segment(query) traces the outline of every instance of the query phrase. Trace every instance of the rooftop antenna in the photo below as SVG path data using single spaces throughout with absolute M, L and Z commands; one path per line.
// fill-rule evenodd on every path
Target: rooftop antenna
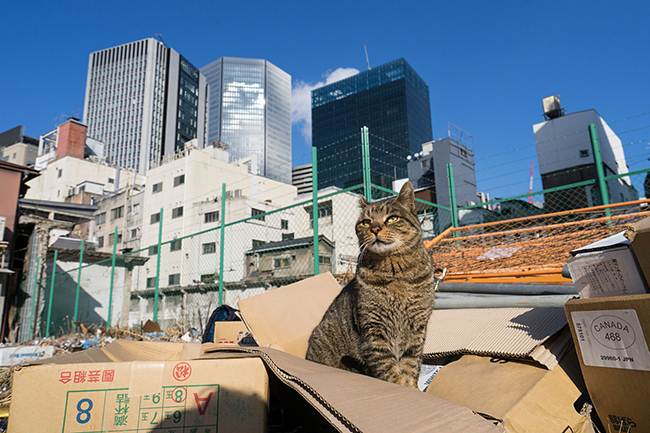
M 369 60 L 366 46 L 365 44 L 363 45 L 364 47 L 365 54 L 367 65 L 368 70 L 372 69 L 371 68 L 369 62 Z
M 165 42 L 161 34 L 157 33 L 155 33 L 155 36 L 157 36 L 161 42 L 162 42 L 165 47 L 165 48 L 169 48 Z

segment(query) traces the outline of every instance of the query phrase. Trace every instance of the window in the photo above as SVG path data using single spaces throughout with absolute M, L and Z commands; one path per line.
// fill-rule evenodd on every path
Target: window
M 168 277 L 168 285 L 171 286 L 176 285 L 180 285 L 180 274 L 170 274 Z
M 216 253 L 216 244 L 215 242 L 211 242 L 209 243 L 205 243 L 202 245 L 203 253 L 204 254 L 211 254 Z
M 152 246 L 151 245 L 148 249 L 148 255 L 150 256 L 157 255 L 158 253 L 158 246 L 156 245 Z
M 581 158 L 588 157 L 589 157 L 589 150 L 587 149 L 583 150 L 580 150 L 580 156 Z
M 62 169 L 57 169 L 57 178 L 60 178 L 62 175 Z
M 289 224 L 288 220 L 281 219 L 281 229 L 284 230 L 288 230 L 289 228 Z
M 274 261 L 274 268 L 283 268 L 290 267 L 290 260 L 287 256 L 286 258 L 275 258 Z
M 139 228 L 135 228 L 131 230 L 130 240 L 131 239 L 135 239 L 139 237 Z
M 265 244 L 265 241 L 253 239 L 252 242 L 252 244 L 253 248 L 261 246 Z
M 200 277 L 200 281 L 203 283 L 213 283 L 217 281 L 218 281 L 218 273 L 213 273 L 215 274 L 202 274 Z
M 132 215 L 138 215 L 140 212 L 140 207 L 141 207 L 140 203 L 136 203 L 132 205 Z
M 102 248 L 104 245 L 104 237 L 102 236 L 98 238 L 98 248 Z
M 103 213 L 98 214 L 95 219 L 96 224 L 98 225 L 102 224 L 106 222 L 106 212 L 101 212 Z
M 154 194 L 162 191 L 162 182 L 161 182 L 154 184 L 152 187 L 152 193 Z
M 172 241 L 170 244 L 170 251 L 177 251 L 181 249 L 182 245 L 182 240 L 180 239 L 179 239 Z
M 326 202 L 320 203 L 318 205 L 318 218 L 328 217 L 332 217 L 332 204 L 331 200 Z M 306 206 L 304 209 L 309 215 L 310 220 L 313 220 L 313 211 L 312 213 L 313 206 Z
M 146 287 L 149 288 L 155 288 L 156 282 L 156 278 L 154 277 L 149 277 L 148 279 L 147 277 Z
M 151 224 L 159 223 L 160 221 L 160 212 L 151 215 Z
M 122 218 L 124 213 L 124 206 L 120 206 L 111 210 L 111 221 L 117 219 Z
M 174 187 L 181 185 L 185 183 L 185 176 L 184 174 L 174 178 Z
M 266 213 L 263 211 L 255 208 L 251 208 L 252 212 L 252 217 L 255 217 L 261 215 L 263 216 L 260 217 L 256 219 L 263 222 L 265 220 L 265 216 L 262 214 Z
M 183 216 L 183 206 L 172 209 L 172 219 L 177 218 Z
M 215 211 L 213 212 L 208 212 L 204 214 L 204 221 L 205 223 L 209 223 L 218 222 L 219 220 L 219 211 Z
M 282 240 L 289 240 L 294 239 L 294 233 L 283 233 L 282 236 Z
M 319 264 L 330 265 L 331 265 L 331 257 L 327 256 L 320 256 L 319 254 Z
M 115 235 L 116 234 L 112 233 L 108 235 L 108 245 L 113 245 L 115 242 Z M 118 233 L 117 239 L 117 243 L 121 243 L 122 241 L 122 234 L 120 233 Z
M 421 165 L 421 169 L 426 170 L 428 167 L 428 162 L 430 161 L 426 160 L 422 160 L 420 161 Z
M 116 181 L 112 178 L 108 178 L 108 183 L 110 184 L 114 184 L 115 182 Z

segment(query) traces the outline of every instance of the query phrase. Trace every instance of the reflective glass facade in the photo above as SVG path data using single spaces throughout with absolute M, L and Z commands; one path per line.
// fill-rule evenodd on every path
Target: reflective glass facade
M 172 154 L 182 148 L 185 142 L 195 138 L 199 138 L 199 147 L 203 147 L 205 139 L 207 99 L 205 79 L 194 66 L 172 49 L 165 46 L 156 39 L 151 38 L 95 52 L 90 54 L 84 108 L 84 122 L 88 127 L 88 136 L 104 142 L 109 162 L 144 174 L 150 166 L 158 164 L 165 155 Z
M 232 162 L 255 154 L 257 172 L 264 176 L 287 183 L 291 183 L 291 125 L 290 112 L 291 90 L 291 76 L 266 60 L 222 57 L 201 68 L 201 72 L 205 75 L 210 91 L 208 143 L 227 145 Z
M 421 144 L 432 140 L 431 115 L 428 86 L 404 59 L 399 59 L 312 91 L 312 143 L 318 150 L 318 189 L 333 185 L 345 188 L 363 183 L 360 131 L 363 126 L 368 126 L 370 134 L 370 152 L 372 183 L 390 188 L 393 180 L 407 177 L 407 155 L 421 151 Z

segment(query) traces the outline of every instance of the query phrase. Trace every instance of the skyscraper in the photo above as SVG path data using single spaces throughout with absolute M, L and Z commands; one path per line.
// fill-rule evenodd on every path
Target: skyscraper
M 209 123 L 208 144 L 219 144 L 229 146 L 230 157 L 232 161 L 256 155 L 257 172 L 266 177 L 291 184 L 291 76 L 266 60 L 228 57 L 222 57 L 199 69 L 205 76 L 210 89 Z
M 312 91 L 312 141 L 318 152 L 318 189 L 333 185 L 343 188 L 363 183 L 360 133 L 362 126 L 368 126 L 370 135 L 371 183 L 390 188 L 392 180 L 407 177 L 407 155 L 421 151 L 421 145 L 432 140 L 431 115 L 428 86 L 404 59 L 401 58 Z
M 124 168 L 132 168 L 143 175 L 150 166 L 158 164 L 164 156 L 180 151 L 186 141 L 197 138 L 201 148 L 205 146 L 207 95 L 207 88 L 205 79 L 196 67 L 172 48 L 153 38 L 138 41 L 90 53 L 84 108 L 84 122 L 88 127 L 88 136 L 105 142 L 108 161 Z

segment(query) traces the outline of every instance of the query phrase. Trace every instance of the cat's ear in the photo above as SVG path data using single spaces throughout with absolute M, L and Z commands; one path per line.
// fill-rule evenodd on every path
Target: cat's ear
M 407 181 L 402 187 L 397 197 L 396 196 L 396 201 L 400 203 L 405 207 L 415 214 L 416 213 L 415 202 L 414 190 L 412 185 L 410 181 Z
M 362 194 L 359 200 L 359 204 L 362 208 L 367 206 L 371 203 L 367 201 L 363 195 Z

